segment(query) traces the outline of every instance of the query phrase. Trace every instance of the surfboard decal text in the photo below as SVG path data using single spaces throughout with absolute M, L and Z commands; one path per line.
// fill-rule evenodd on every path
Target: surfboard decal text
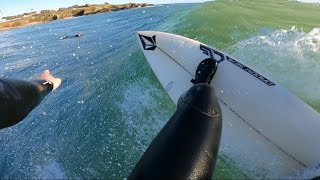
M 146 50 L 152 50 L 152 51 L 156 49 L 157 48 L 156 41 L 156 37 L 155 35 L 151 37 L 146 36 L 138 34 L 140 39 L 143 46 L 143 49 Z
M 228 56 L 226 56 L 227 60 L 235 65 L 239 67 L 245 71 L 252 75 L 261 81 L 269 86 L 272 86 L 276 84 L 274 83 L 258 73 L 246 66 L 239 62 Z
M 226 56 L 226 59 L 233 64 L 237 66 L 250 74 L 264 83 L 269 86 L 273 86 L 276 84 L 271 81 L 253 70 L 239 62 L 228 56 Z M 225 60 L 225 55 L 222 53 L 218 51 L 204 45 L 200 44 L 200 49 L 203 53 L 212 58 L 217 60 L 218 62 L 219 63 Z M 220 60 L 218 60 L 213 56 L 219 56 L 220 58 Z
M 219 63 L 225 60 L 224 54 L 220 52 L 208 47 L 204 45 L 200 44 L 200 48 L 203 52 L 205 54 L 209 56 L 214 59 Z M 218 56 L 221 58 L 219 59 L 215 58 L 214 55 Z

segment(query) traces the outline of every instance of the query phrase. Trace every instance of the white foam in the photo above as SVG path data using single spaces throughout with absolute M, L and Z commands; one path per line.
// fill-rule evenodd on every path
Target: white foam
M 313 103 L 318 102 L 318 106 L 320 103 L 320 78 L 320 28 L 315 28 L 311 31 L 307 33 L 294 27 L 290 29 L 284 29 L 275 31 L 268 34 L 254 37 L 240 42 L 229 49 L 228 50 L 233 56 L 251 66 L 256 68 L 269 76 L 274 80 L 286 87 L 292 92 L 307 101 Z
M 311 166 L 302 171 L 297 173 L 296 175 L 292 176 L 291 176 L 285 179 L 311 179 L 315 177 L 320 176 L 320 164 L 316 164 L 316 165 Z
M 320 3 L 320 0 L 298 0 L 299 2 L 308 3 Z
M 121 109 L 123 118 L 127 127 L 128 131 L 130 131 L 135 139 L 138 146 L 136 147 L 139 151 L 147 149 L 147 144 L 144 142 L 151 142 L 153 136 L 149 134 L 155 135 L 163 126 L 167 119 L 171 115 L 164 110 L 159 108 L 159 100 L 155 99 L 158 96 L 162 96 L 163 92 L 162 92 L 153 85 L 147 79 L 143 79 L 142 82 L 136 82 L 132 84 L 124 84 L 126 90 L 124 93 L 124 100 L 118 105 Z
M 67 177 L 62 167 L 59 163 L 55 161 L 52 161 L 47 164 L 43 166 L 38 166 L 37 169 L 37 179 L 66 179 Z

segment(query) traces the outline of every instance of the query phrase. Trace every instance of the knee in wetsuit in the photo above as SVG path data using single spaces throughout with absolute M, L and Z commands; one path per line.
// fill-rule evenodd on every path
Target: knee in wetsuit
M 194 85 L 179 101 L 176 111 L 160 132 L 152 142 L 133 170 L 128 179 L 208 179 L 212 177 L 215 164 L 219 148 L 222 125 L 222 119 L 221 110 L 214 91 L 213 87 L 209 85 L 218 65 L 215 61 L 211 62 L 207 59 L 204 63 L 200 64 L 196 71 L 201 70 L 195 77 Z M 211 71 L 205 68 L 211 68 Z

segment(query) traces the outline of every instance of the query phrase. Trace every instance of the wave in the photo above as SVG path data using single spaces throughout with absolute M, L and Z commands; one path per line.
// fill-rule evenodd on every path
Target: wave
M 317 6 L 320 2 L 319 0 L 297 0 L 300 2 L 306 3 L 310 3 L 317 4 Z M 292 1 L 293 1 L 294 0 L 292 0 Z
M 220 49 L 225 49 L 243 40 L 268 32 L 281 29 L 288 29 L 294 26 L 298 29 L 303 29 L 303 31 L 308 32 L 315 28 L 319 28 L 320 7 L 309 4 L 283 0 L 274 0 L 266 1 L 262 0 L 252 1 L 248 0 L 238 1 L 219 1 L 208 2 L 200 5 L 181 19 L 177 29 L 177 33 L 202 42 Z
M 320 6 L 314 4 L 302 3 L 294 1 L 280 0 L 273 0 L 267 1 L 263 0 L 249 1 L 251 0 L 233 1 L 228 1 L 216 0 L 218 1 L 208 2 L 200 5 L 191 12 L 180 18 L 175 33 L 194 39 L 227 52 L 236 58 L 259 70 L 284 86 L 320 112 L 320 86 L 318 83 L 320 79 L 320 28 L 319 24 L 320 10 Z M 253 163 L 241 164 L 239 159 L 232 159 L 239 168 L 245 173 L 253 178 L 270 177 L 262 172 L 256 170 Z M 292 178 L 307 177 L 312 177 L 319 171 L 314 169 L 310 168 L 297 174 Z M 249 169 L 253 172 L 248 172 L 244 169 Z M 217 172 L 224 171 L 219 168 Z
M 204 3 L 183 17 L 177 27 L 177 33 L 199 41 L 230 53 L 236 58 L 260 70 L 282 84 L 320 112 L 320 88 L 317 84 L 319 81 L 320 52 L 319 27 L 320 7 L 312 4 L 302 3 L 294 1 L 276 0 L 265 1 L 261 0 L 254 1 L 246 0 L 241 1 L 216 1 Z
M 315 28 L 308 33 L 297 29 L 296 27 L 292 27 L 290 30 L 283 29 L 274 31 L 265 35 L 260 35 L 240 42 L 231 47 L 227 50 L 235 57 L 267 74 L 294 93 L 313 106 L 316 110 L 320 111 L 320 85 L 317 83 L 320 79 L 319 75 L 320 73 L 320 28 Z

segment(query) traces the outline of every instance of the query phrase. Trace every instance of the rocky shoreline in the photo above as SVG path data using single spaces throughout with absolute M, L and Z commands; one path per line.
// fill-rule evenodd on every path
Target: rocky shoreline
M 43 10 L 39 12 L 32 12 L 20 14 L 20 15 L 4 17 L 2 19 L 6 22 L 0 22 L 0 30 L 6 30 L 20 27 L 52 21 L 60 19 L 66 19 L 64 18 L 83 16 L 94 14 L 103 13 L 122 10 L 141 7 L 151 6 L 153 4 L 141 3 L 130 3 L 126 4 L 114 5 L 107 3 L 102 4 L 86 4 L 81 6 L 77 5 L 72 6 L 67 8 L 60 8 L 57 10 Z

